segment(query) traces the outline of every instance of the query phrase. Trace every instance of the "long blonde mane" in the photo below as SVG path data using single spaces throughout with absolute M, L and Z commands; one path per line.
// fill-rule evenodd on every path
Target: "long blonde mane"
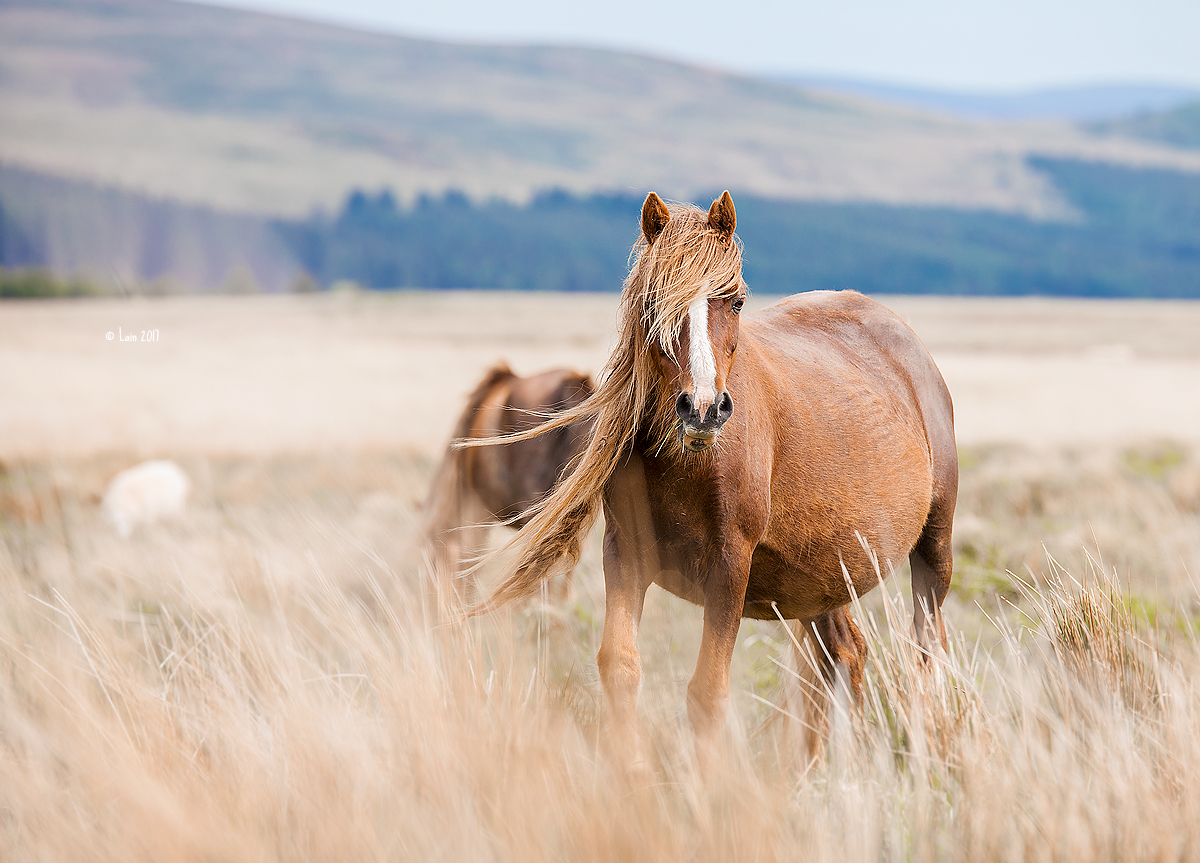
M 669 356 L 675 356 L 688 308 L 702 293 L 711 298 L 731 297 L 743 290 L 741 244 L 735 235 L 721 233 L 709 225 L 707 213 L 691 206 L 671 205 L 670 220 L 651 243 L 642 234 L 630 253 L 634 262 L 625 283 L 618 313 L 619 338 L 591 398 L 529 431 L 505 437 L 464 441 L 459 445 L 472 446 L 509 442 L 529 438 L 589 417 L 595 422 L 588 446 L 550 495 L 530 511 L 531 519 L 497 555 L 513 550 L 519 559 L 512 574 L 476 612 L 484 612 L 532 594 L 566 557 L 573 566 L 579 559 L 582 538 L 598 516 L 604 487 L 620 463 L 630 455 L 640 436 L 659 450 L 673 447 L 676 423 L 675 394 L 663 390 L 658 359 L 652 347 L 655 343 Z

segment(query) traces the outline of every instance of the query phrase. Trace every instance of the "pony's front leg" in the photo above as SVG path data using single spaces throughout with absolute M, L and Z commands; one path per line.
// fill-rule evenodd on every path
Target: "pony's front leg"
M 695 734 L 697 755 L 703 771 L 717 736 L 723 727 L 729 700 L 729 671 L 741 621 L 748 581 L 752 548 L 747 543 L 744 548 L 733 548 L 734 543 L 727 539 L 722 551 L 722 558 L 710 572 L 704 584 L 704 627 L 696 671 L 688 687 L 688 715 Z
M 608 704 L 609 734 L 614 756 L 629 775 L 648 774 L 649 767 L 642 751 L 637 725 L 637 702 L 642 673 L 637 640 L 646 592 L 651 581 L 650 563 L 656 556 L 653 527 L 645 494 L 645 481 L 640 461 L 635 457 L 614 475 L 606 492 L 604 553 L 603 560 L 606 594 L 606 608 L 601 646 L 597 658 L 598 668 Z
M 649 768 L 642 752 L 637 725 L 637 703 L 641 677 L 641 669 L 637 638 L 647 587 L 638 575 L 638 568 L 622 558 L 617 539 L 606 529 L 604 560 L 606 603 L 602 642 L 597 657 L 598 668 L 608 704 L 610 737 L 615 756 L 629 773 L 646 772 Z

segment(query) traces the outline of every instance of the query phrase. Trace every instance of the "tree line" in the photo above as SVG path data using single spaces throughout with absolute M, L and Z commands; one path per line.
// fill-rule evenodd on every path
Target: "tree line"
M 353 191 L 336 213 L 284 220 L 228 213 L 105 189 L 0 165 L 0 296 L 65 296 L 102 292 L 250 291 L 311 289 L 348 281 L 370 288 L 477 288 L 503 290 L 618 291 L 625 277 L 644 193 L 576 194 L 551 189 L 522 204 L 501 200 L 475 201 L 453 191 L 400 203 L 390 191 Z M 1054 221 L 950 208 L 776 200 L 737 193 L 738 233 L 745 245 L 745 276 L 752 289 L 767 294 L 850 287 L 868 293 L 1200 298 L 1200 175 L 1160 169 L 1139 169 L 1065 159 L 1031 159 L 1072 209 L 1072 217 Z
M 1063 159 L 1035 158 L 1032 166 L 1047 175 L 1075 211 L 1073 219 L 1039 222 L 1022 216 L 950 208 L 786 201 L 737 194 L 738 233 L 745 245 L 745 277 L 752 288 L 770 294 L 829 288 L 852 288 L 871 293 L 915 293 L 972 295 L 1047 295 L 1104 297 L 1200 297 L 1200 176 L 1167 170 L 1139 169 Z M 619 290 L 638 228 L 641 194 L 573 194 L 559 190 L 545 192 L 522 204 L 499 200 L 473 202 L 460 192 L 423 196 L 403 207 L 388 190 L 372 194 L 359 190 L 350 194 L 338 214 L 276 224 L 299 264 L 324 286 L 345 279 L 373 288 L 472 288 L 581 291 Z

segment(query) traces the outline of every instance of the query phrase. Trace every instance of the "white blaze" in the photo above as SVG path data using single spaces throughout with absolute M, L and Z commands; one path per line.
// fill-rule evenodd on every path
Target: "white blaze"
M 693 400 L 702 418 L 708 407 L 716 401 L 716 371 L 714 354 L 708 331 L 708 299 L 704 291 L 689 305 L 689 353 L 690 367 L 693 383 Z

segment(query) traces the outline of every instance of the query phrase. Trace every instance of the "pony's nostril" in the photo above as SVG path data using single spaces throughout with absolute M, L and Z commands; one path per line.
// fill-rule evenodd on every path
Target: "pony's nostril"
M 719 397 L 717 407 L 717 417 L 720 422 L 724 422 L 733 414 L 733 402 L 731 397 L 727 391 L 723 391 Z
M 681 392 L 678 397 L 676 403 L 676 407 L 677 413 L 680 418 L 685 420 L 690 417 L 693 411 L 693 406 L 691 398 L 687 392 Z

